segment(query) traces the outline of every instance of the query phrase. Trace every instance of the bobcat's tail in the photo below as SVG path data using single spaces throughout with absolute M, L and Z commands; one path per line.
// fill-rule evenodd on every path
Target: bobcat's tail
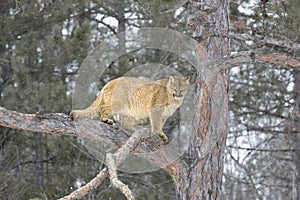
M 83 110 L 72 110 L 69 115 L 70 115 L 71 119 L 74 120 L 79 118 L 96 119 L 100 119 L 100 117 L 96 110 L 93 106 L 91 106 Z

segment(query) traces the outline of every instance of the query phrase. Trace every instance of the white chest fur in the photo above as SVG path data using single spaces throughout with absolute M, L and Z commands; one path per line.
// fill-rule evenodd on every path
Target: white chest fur
M 179 101 L 177 103 L 170 105 L 169 105 L 165 107 L 163 112 L 163 116 L 167 118 L 171 116 L 181 104 L 183 102 Z

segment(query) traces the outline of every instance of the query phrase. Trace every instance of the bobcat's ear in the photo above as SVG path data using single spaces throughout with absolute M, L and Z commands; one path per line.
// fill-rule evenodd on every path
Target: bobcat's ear
M 171 77 L 170 75 L 169 80 L 171 83 L 174 83 L 175 79 L 172 75 Z
M 186 82 L 189 83 L 190 76 L 186 76 L 188 77 L 185 77 Z

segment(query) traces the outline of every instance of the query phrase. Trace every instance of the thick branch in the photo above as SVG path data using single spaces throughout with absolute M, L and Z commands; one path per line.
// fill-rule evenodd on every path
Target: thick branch
M 300 50 L 300 44 L 289 40 L 286 38 L 282 39 L 278 39 L 262 35 L 256 35 L 244 33 L 242 34 L 238 34 L 234 32 L 228 32 L 228 34 L 221 33 L 222 36 L 226 37 L 226 36 L 232 39 L 243 42 L 248 41 L 252 41 L 260 47 L 264 46 L 269 47 L 282 51 L 282 50 L 288 53 L 295 52 L 299 52 Z
M 9 127 L 15 129 L 33 132 L 45 133 L 59 135 L 64 135 L 76 137 L 83 137 L 111 143 L 119 147 L 125 147 L 116 152 L 116 165 L 118 165 L 125 160 L 131 150 L 125 146 L 129 146 L 131 147 L 136 146 L 139 139 L 130 140 L 134 135 L 131 137 L 123 131 L 106 124 L 99 121 L 85 120 L 78 122 L 72 121 L 67 115 L 59 113 L 47 114 L 41 116 L 34 114 L 26 114 L 8 110 L 0 106 L 0 126 Z M 174 161 L 171 155 L 173 151 L 169 152 L 160 148 L 163 142 L 160 144 L 151 139 L 144 139 L 134 151 L 135 153 L 156 152 L 152 156 L 150 153 L 148 157 L 142 157 L 151 163 L 163 169 L 172 176 L 175 184 L 179 184 L 180 178 L 179 170 L 183 171 L 186 166 L 181 159 Z M 91 190 L 97 188 L 108 175 L 108 169 L 104 168 L 93 180 L 83 187 L 63 199 L 75 199 L 85 195 Z M 174 162 L 170 165 L 165 164 Z
M 53 113 L 41 115 L 20 113 L 15 111 L 11 111 L 4 108 L 0 106 L 0 126 L 9 127 L 15 129 L 39 133 L 45 133 L 59 135 L 78 137 L 86 137 L 91 139 L 104 140 L 108 141 L 116 145 L 116 146 L 120 146 L 128 140 L 129 136 L 128 134 L 121 130 L 116 129 L 107 124 L 103 123 L 99 121 L 88 120 L 84 120 L 79 122 L 73 121 L 66 114 L 60 113 Z M 89 126 L 89 134 L 84 132 L 83 127 L 91 124 L 91 123 L 95 126 Z M 100 134 L 103 137 L 99 137 Z M 101 131 L 101 134 L 98 133 Z
M 69 120 L 67 115 L 56 113 L 58 114 L 52 114 L 52 120 L 48 115 L 49 119 L 37 117 L 35 114 L 26 114 L 8 110 L 0 106 L 0 126 L 9 127 L 15 129 L 33 132 L 48 133 L 62 135 L 74 136 L 77 137 L 78 135 L 75 126 L 73 122 Z
M 267 54 L 261 55 L 257 58 L 257 62 L 265 63 L 275 65 L 282 65 L 288 67 L 299 67 L 300 69 L 300 61 L 296 59 L 286 55 L 277 53 L 271 53 Z
M 269 54 L 264 53 L 260 53 L 249 51 L 242 51 L 244 52 L 240 52 L 234 53 L 228 57 L 225 58 L 225 65 L 227 65 L 231 67 L 235 67 L 240 66 L 243 64 L 256 63 L 262 63 L 274 65 L 280 65 L 286 67 L 296 67 L 300 68 L 300 61 L 290 56 L 282 54 L 276 53 L 267 53 Z M 222 62 L 216 64 L 224 65 L 224 64 L 223 60 Z
M 0 126 L 9 127 L 15 129 L 33 132 L 45 133 L 59 135 L 78 137 L 86 138 L 104 142 L 111 143 L 119 147 L 126 143 L 126 141 L 130 138 L 129 134 L 119 129 L 117 129 L 112 126 L 96 120 L 89 120 L 85 119 L 78 121 L 72 121 L 66 114 L 58 113 L 53 113 L 42 115 L 20 113 L 15 111 L 11 111 L 4 108 L 0 106 Z M 156 141 L 149 139 L 151 140 L 145 140 L 135 149 L 135 153 L 147 153 L 156 151 L 160 150 L 160 149 L 163 144 L 163 142 L 160 143 Z M 170 163 L 168 156 L 168 152 L 159 151 L 155 157 L 151 157 L 148 161 L 162 168 L 166 167 L 166 163 Z

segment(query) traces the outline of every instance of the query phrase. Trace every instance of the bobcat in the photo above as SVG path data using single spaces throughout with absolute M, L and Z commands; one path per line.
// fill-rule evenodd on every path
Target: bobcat
M 162 128 L 167 118 L 171 116 L 182 103 L 184 97 L 188 89 L 189 82 L 189 78 L 174 76 L 170 76 L 169 79 L 162 79 L 155 81 L 151 81 L 143 78 L 125 77 L 121 77 L 108 82 L 102 89 L 96 99 L 91 106 L 83 110 L 75 110 L 71 111 L 70 116 L 73 119 L 82 118 L 99 119 L 104 122 L 112 124 L 117 115 L 120 119 L 120 124 L 122 128 L 130 131 L 134 131 L 134 125 L 142 124 L 150 120 L 152 131 L 154 133 L 161 137 L 166 144 L 168 142 L 168 138 L 162 130 Z

